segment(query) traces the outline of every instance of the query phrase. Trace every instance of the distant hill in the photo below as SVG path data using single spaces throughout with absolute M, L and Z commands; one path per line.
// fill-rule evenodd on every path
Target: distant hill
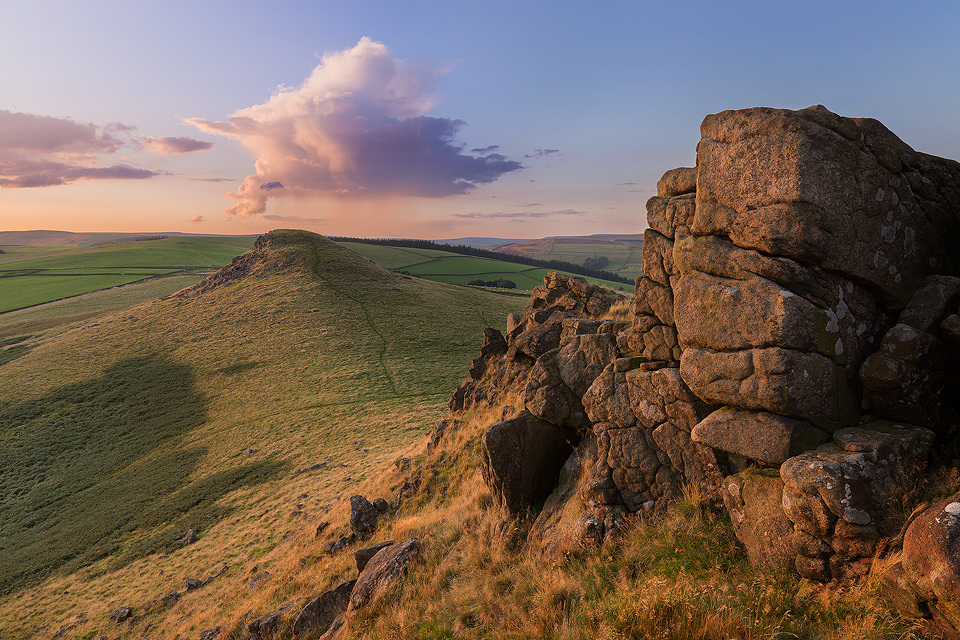
M 613 272 L 622 277 L 633 278 L 642 275 L 641 262 L 643 242 L 643 234 L 595 234 L 596 235 L 546 238 L 489 246 L 492 251 L 543 260 L 559 260 Z
M 507 244 L 512 244 L 525 242 L 530 239 L 510 239 L 490 237 L 461 237 L 463 238 L 443 239 L 433 240 L 439 244 L 462 245 L 477 248 L 489 248 L 493 246 L 501 246 Z
M 31 230 L 29 231 L 0 231 L 0 246 L 88 246 L 118 242 L 127 242 L 142 239 L 156 239 L 162 237 L 213 237 L 217 234 L 196 234 L 177 232 L 139 233 L 88 232 L 80 233 L 51 230 Z M 243 236 L 218 236 L 221 237 L 254 237 L 258 234 Z

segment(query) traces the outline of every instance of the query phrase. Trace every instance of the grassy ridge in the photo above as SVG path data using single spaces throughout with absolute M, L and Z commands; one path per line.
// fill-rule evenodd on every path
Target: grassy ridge
M 381 266 L 438 282 L 465 285 L 476 279 L 493 280 L 503 278 L 515 282 L 518 289 L 528 291 L 542 284 L 545 276 L 552 270 L 480 257 L 468 256 L 438 250 L 388 246 L 349 242 L 339 243 L 363 255 Z M 631 285 L 587 277 L 587 281 L 614 289 L 629 290 Z M 568 275 L 578 275 L 571 272 L 559 271 Z
M 272 232 L 264 263 L 252 265 L 247 276 L 198 293 L 152 302 L 45 339 L 0 367 L 0 535 L 5 562 L 0 564 L 0 637 L 16 639 L 27 626 L 69 619 L 81 605 L 102 632 L 116 633 L 105 617 L 116 606 L 146 602 L 182 586 L 182 580 L 225 562 L 235 579 L 209 585 L 194 603 L 238 601 L 231 590 L 283 540 L 304 529 L 303 518 L 321 516 L 348 488 L 364 481 L 430 428 L 476 352 L 484 325 L 500 326 L 507 312 L 520 311 L 524 299 L 399 276 L 318 236 L 304 232 Z M 202 539 L 184 550 L 176 542 L 192 526 Z M 222 614 L 199 614 L 191 624 L 212 626 Z M 325 469 L 303 475 L 298 470 L 322 461 Z
M 559 260 L 582 265 L 587 258 L 607 257 L 609 261 L 604 269 L 615 273 L 620 276 L 632 279 L 642 275 L 642 234 L 641 236 L 605 237 L 583 236 L 564 238 L 545 238 L 507 245 L 497 249 L 498 252 L 524 256 L 542 260 Z
M 212 237 L 174 238 L 122 243 L 92 247 L 4 247 L 4 253 L 0 255 L 0 313 L 167 274 L 197 273 L 226 264 L 234 257 L 252 246 L 253 238 Z

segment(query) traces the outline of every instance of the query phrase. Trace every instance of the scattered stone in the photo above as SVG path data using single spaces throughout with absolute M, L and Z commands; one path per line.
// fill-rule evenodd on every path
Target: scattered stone
M 396 510 L 400 508 L 407 500 L 415 495 L 417 490 L 417 485 L 405 480 L 398 490 L 393 502 L 391 505 L 392 509 Z
M 125 606 L 123 606 L 118 608 L 111 613 L 109 617 L 110 620 L 116 623 L 120 623 L 124 622 L 128 620 L 132 617 L 132 608 Z
M 326 521 L 321 521 L 317 526 L 315 532 L 315 537 L 319 537 L 330 527 L 330 523 Z
M 351 504 L 350 526 L 360 539 L 365 539 L 371 535 L 375 530 L 382 512 L 365 498 L 361 495 L 355 495 L 350 498 Z
M 381 498 L 376 498 L 372 504 L 382 515 L 388 513 L 390 510 L 390 505 L 385 499 Z
M 394 541 L 387 541 L 370 546 L 355 550 L 353 553 L 355 559 L 358 572 L 362 572 L 367 563 L 381 550 L 394 544 Z
M 197 537 L 196 533 L 194 529 L 188 529 L 185 535 L 180 541 L 181 547 L 184 547 L 194 543 L 197 541 Z
M 382 550 L 373 557 L 364 568 L 351 592 L 350 601 L 348 608 L 345 614 L 345 619 L 349 619 L 355 611 L 367 605 L 398 580 L 406 570 L 407 566 L 417 555 L 419 551 L 419 542 L 417 538 L 409 538 Z
M 213 640 L 220 637 L 222 629 L 223 629 L 222 624 L 208 629 L 203 631 L 202 631 L 199 637 L 199 640 Z
M 336 540 L 328 543 L 324 545 L 324 551 L 329 554 L 332 555 L 341 551 L 349 545 L 360 539 L 356 533 L 352 533 L 348 536 L 343 536 Z
M 263 583 L 271 577 L 271 574 L 267 571 L 263 571 L 256 574 L 250 578 L 249 583 L 249 591 L 253 592 L 257 590 Z
M 266 614 L 248 623 L 247 628 L 252 637 L 258 640 L 266 640 L 274 637 L 280 628 L 282 617 L 290 608 L 290 605 Z
M 316 463 L 300 470 L 300 473 L 306 473 L 326 468 L 328 463 L 324 461 Z
M 202 580 L 186 578 L 185 580 L 186 586 L 186 591 L 190 592 L 200 588 L 207 584 L 207 580 Z
M 298 615 L 293 627 L 294 635 L 299 636 L 311 631 L 331 628 L 337 618 L 342 618 L 342 614 L 346 611 L 350 601 L 350 595 L 357 581 L 353 580 L 341 584 L 307 603 Z

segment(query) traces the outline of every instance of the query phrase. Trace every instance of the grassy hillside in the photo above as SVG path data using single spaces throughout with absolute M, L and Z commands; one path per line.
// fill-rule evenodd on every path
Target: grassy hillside
M 418 249 L 349 242 L 340 243 L 372 260 L 382 267 L 403 272 L 433 281 L 464 285 L 476 279 L 487 281 L 505 279 L 513 281 L 521 291 L 529 291 L 543 283 L 543 279 L 550 270 L 541 268 L 429 249 Z M 630 285 L 587 277 L 589 282 L 615 289 L 631 289 Z M 560 271 L 570 276 L 575 274 Z
M 84 293 L 162 276 L 204 273 L 223 265 L 252 246 L 253 238 L 209 237 L 176 237 L 170 238 L 87 247 L 60 247 L 4 246 L 0 259 L 0 313 L 43 303 Z
M 578 236 L 563 238 L 545 238 L 510 244 L 497 247 L 496 251 L 545 260 L 561 260 L 583 265 L 585 260 L 606 257 L 609 262 L 600 268 L 610 271 L 627 278 L 634 278 L 641 275 L 643 236 L 639 235 L 610 235 Z
M 202 629 L 242 616 L 251 572 L 283 573 L 293 540 L 310 539 L 319 518 L 344 510 L 340 497 L 357 489 L 430 429 L 477 351 L 483 326 L 501 326 L 506 314 L 524 307 L 525 299 L 396 275 L 313 233 L 282 231 L 269 233 L 269 243 L 191 291 L 108 316 L 92 317 L 62 333 L 52 331 L 0 366 L 0 558 L 0 638 L 48 637 L 64 626 L 64 637 L 142 637 L 147 624 L 152 637 L 198 636 Z M 105 618 L 118 605 L 141 606 L 183 587 L 183 580 L 215 573 L 226 565 L 227 573 L 178 603 L 176 616 L 155 611 L 139 628 L 119 629 Z M 22 333 L 0 340 L 0 355 L 24 344 Z M 264 589 L 262 599 L 289 597 L 289 588 L 276 584 Z M 192 527 L 200 541 L 182 549 L 177 541 Z M 321 469 L 299 472 L 320 462 Z

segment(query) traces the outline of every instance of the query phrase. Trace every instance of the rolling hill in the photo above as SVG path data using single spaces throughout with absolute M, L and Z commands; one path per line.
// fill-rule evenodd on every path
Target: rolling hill
M 152 637 L 198 636 L 204 628 L 243 617 L 240 594 L 249 595 L 249 576 L 263 572 L 286 576 L 290 549 L 311 543 L 319 517 L 343 512 L 342 494 L 359 488 L 432 427 L 477 350 L 483 326 L 500 326 L 507 313 L 522 309 L 524 298 L 436 283 L 392 273 L 319 236 L 306 232 L 274 231 L 217 274 L 182 292 L 111 315 L 89 317 L 49 333 L 22 351 L 23 335 L 12 335 L 0 343 L 0 407 L 0 589 L 0 638 L 47 637 L 66 627 L 62 637 L 115 637 L 118 630 L 106 617 L 120 605 L 142 606 L 182 587 L 183 580 L 226 571 L 201 591 L 181 600 L 175 617 L 157 611 L 135 627 L 118 629 L 124 637 L 141 637 L 147 627 Z M 252 602 L 279 601 L 292 596 L 303 577 L 265 587 Z M 200 540 L 184 549 L 177 541 L 193 528 Z
M 578 236 L 536 239 L 517 243 L 502 244 L 490 247 L 494 251 L 545 260 L 561 260 L 582 265 L 587 260 L 607 259 L 599 268 L 611 271 L 623 277 L 632 278 L 642 275 L 641 263 L 643 243 L 643 234 L 620 235 L 614 234 L 599 234 L 588 236 Z

